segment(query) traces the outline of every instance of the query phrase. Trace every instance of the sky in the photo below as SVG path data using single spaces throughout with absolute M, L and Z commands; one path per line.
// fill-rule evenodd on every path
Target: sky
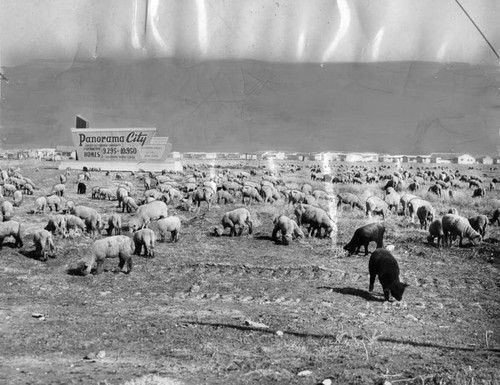
M 0 66 L 10 67 L 28 63 L 34 60 L 69 61 L 90 61 L 100 58 L 137 59 L 155 57 L 186 57 L 203 60 L 236 59 L 250 59 L 281 62 L 362 62 L 407 61 L 458 62 L 474 64 L 499 65 L 498 58 L 455 0 L 114 0 L 4 0 L 0 17 Z M 496 52 L 500 52 L 500 0 L 459 0 L 490 42 Z

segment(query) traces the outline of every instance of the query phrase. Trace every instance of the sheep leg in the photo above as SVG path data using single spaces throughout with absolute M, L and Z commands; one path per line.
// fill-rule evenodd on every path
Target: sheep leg
M 129 254 L 125 253 L 119 253 L 119 265 L 120 271 L 122 270 L 126 263 L 127 267 L 127 272 L 124 274 L 129 274 L 132 270 L 132 258 Z

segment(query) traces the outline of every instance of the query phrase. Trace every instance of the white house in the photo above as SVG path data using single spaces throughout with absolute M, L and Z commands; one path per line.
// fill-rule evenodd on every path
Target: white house
M 348 162 L 377 162 L 379 157 L 377 153 L 350 153 L 346 154 L 341 154 L 340 159 L 345 161 Z
M 468 165 L 477 163 L 475 157 L 472 156 L 468 154 L 462 154 L 456 158 L 456 163 L 461 164 L 468 164 Z
M 493 158 L 489 156 L 482 156 L 478 158 L 477 157 L 477 162 L 483 164 L 493 164 Z

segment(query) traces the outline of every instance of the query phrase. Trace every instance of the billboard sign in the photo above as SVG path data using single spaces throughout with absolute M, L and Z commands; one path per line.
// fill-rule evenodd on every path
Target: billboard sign
M 168 142 L 168 137 L 153 137 L 150 143 L 140 148 L 139 151 L 143 161 L 164 161 L 170 152 L 171 145 Z
M 138 162 L 148 160 L 164 160 L 168 154 L 161 152 L 161 149 L 167 149 L 168 146 L 161 144 L 151 146 L 151 150 L 149 150 L 151 143 L 156 132 L 156 128 L 89 128 L 83 129 L 71 128 L 72 138 L 80 161 L 123 161 Z

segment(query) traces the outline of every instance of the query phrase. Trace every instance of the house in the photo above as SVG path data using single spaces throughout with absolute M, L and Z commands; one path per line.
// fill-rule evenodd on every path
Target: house
M 478 163 L 491 165 L 492 163 L 493 165 L 493 158 L 489 156 L 481 156 L 476 159 Z
M 462 154 L 456 158 L 456 163 L 461 164 L 471 165 L 476 163 L 476 158 L 468 154 Z
M 390 155 L 384 154 L 379 156 L 378 161 L 384 163 L 389 163 L 393 162 L 393 157 Z
M 456 163 L 457 157 L 457 155 L 452 153 L 433 153 L 430 155 L 431 163 L 444 164 Z
M 218 154 L 216 153 L 204 153 L 202 159 L 213 160 L 218 158 Z
M 404 155 L 402 158 L 402 162 L 407 163 L 417 163 L 417 156 L 408 155 Z
M 171 152 L 171 154 L 172 158 L 177 159 L 182 159 L 183 155 L 182 153 L 175 151 L 176 152 Z
M 425 163 L 427 164 L 431 162 L 431 156 L 429 155 L 418 155 L 417 158 L 417 163 Z
M 347 162 L 377 162 L 379 157 L 378 154 L 374 153 L 350 153 L 346 154 L 341 154 L 340 156 L 340 160 L 343 160 Z
M 76 159 L 76 149 L 72 146 L 57 146 L 56 149 L 56 155 L 60 155 L 62 159 Z

